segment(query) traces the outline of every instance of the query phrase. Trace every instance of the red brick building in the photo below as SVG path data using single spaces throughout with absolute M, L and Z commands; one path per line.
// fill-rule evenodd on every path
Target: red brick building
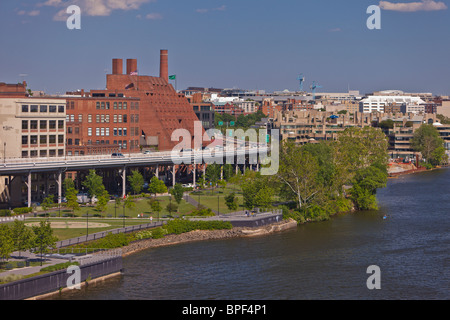
M 106 78 L 106 90 L 93 90 L 87 93 L 83 91 L 67 97 L 67 152 L 71 155 L 106 154 L 114 152 L 138 152 L 142 149 L 170 150 L 180 142 L 171 140 L 171 135 L 175 129 L 186 129 L 194 136 L 194 123 L 198 119 L 187 99 L 183 94 L 177 93 L 168 81 L 168 61 L 167 50 L 161 50 L 160 61 L 160 77 L 138 75 L 137 59 L 126 59 L 126 74 L 123 73 L 123 59 L 112 59 L 112 74 L 108 74 Z

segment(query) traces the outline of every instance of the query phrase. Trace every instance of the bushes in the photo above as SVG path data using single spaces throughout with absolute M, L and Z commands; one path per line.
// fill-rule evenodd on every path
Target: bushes
M 19 208 L 14 208 L 13 211 L 15 214 L 24 214 L 32 212 L 32 207 L 17 207 Z
M 175 219 L 168 222 L 165 228 L 169 234 L 179 234 L 189 232 L 195 230 L 213 230 L 232 229 L 232 226 L 230 222 L 218 221 L 192 221 L 179 219 Z
M 1 209 L 0 212 L 0 216 L 5 217 L 10 216 L 12 215 L 11 210 L 7 209 Z
M 42 268 L 40 271 L 45 272 L 51 272 L 60 270 L 65 269 L 72 265 L 79 265 L 79 263 L 77 262 L 68 262 L 64 263 L 56 264 L 54 265 Z
M 123 233 L 113 234 L 110 233 L 103 238 L 97 241 L 100 248 L 111 249 L 126 246 L 128 245 L 130 241 L 130 237 L 127 235 Z
M 215 216 L 215 213 L 209 208 L 201 208 L 199 209 L 195 209 L 188 215 L 191 216 Z

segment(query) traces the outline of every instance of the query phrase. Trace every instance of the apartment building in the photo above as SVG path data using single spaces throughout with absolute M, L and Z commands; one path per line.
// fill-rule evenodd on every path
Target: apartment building
M 410 106 L 411 109 L 414 106 L 419 106 L 426 103 L 420 97 L 406 96 L 368 96 L 360 101 L 359 106 L 359 111 L 363 113 L 380 112 L 384 112 L 386 106 L 393 105 L 401 105 L 405 104 Z

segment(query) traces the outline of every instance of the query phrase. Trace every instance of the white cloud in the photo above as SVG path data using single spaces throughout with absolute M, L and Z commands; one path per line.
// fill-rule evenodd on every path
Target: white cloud
M 210 11 L 224 11 L 226 10 L 226 6 L 224 5 L 221 6 L 216 8 L 208 9 L 205 8 L 197 9 L 196 10 L 197 13 L 206 13 Z
M 21 10 L 16 13 L 19 15 L 25 15 L 32 16 L 36 16 L 40 15 L 40 11 L 38 10 L 33 10 L 28 12 L 23 10 Z
M 161 14 L 157 13 L 150 13 L 145 16 L 146 19 L 151 20 L 159 20 L 163 18 Z
M 394 3 L 387 1 L 380 1 L 379 4 L 380 8 L 386 10 L 404 12 L 430 11 L 446 10 L 448 6 L 444 3 L 439 1 L 429 0 L 423 0 L 419 2 L 399 3 Z
M 58 8 L 63 8 L 54 16 L 54 20 L 63 20 L 69 16 L 66 12 L 66 8 L 71 5 L 76 5 L 80 7 L 82 14 L 86 14 L 88 16 L 108 16 L 115 10 L 136 10 L 140 8 L 143 4 L 151 2 L 155 2 L 157 0 L 65 0 L 67 1 L 59 0 L 46 0 L 48 1 L 38 4 L 38 6 L 50 6 Z

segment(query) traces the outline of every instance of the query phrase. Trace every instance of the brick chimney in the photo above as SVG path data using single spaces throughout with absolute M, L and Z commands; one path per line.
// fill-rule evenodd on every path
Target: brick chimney
M 127 59 L 127 75 L 129 75 L 133 72 L 137 72 L 137 60 L 135 59 Z
M 113 59 L 112 64 L 112 74 L 123 74 L 123 60 L 121 59 Z
M 168 50 L 161 50 L 160 53 L 160 78 L 164 79 L 167 83 L 168 81 Z

